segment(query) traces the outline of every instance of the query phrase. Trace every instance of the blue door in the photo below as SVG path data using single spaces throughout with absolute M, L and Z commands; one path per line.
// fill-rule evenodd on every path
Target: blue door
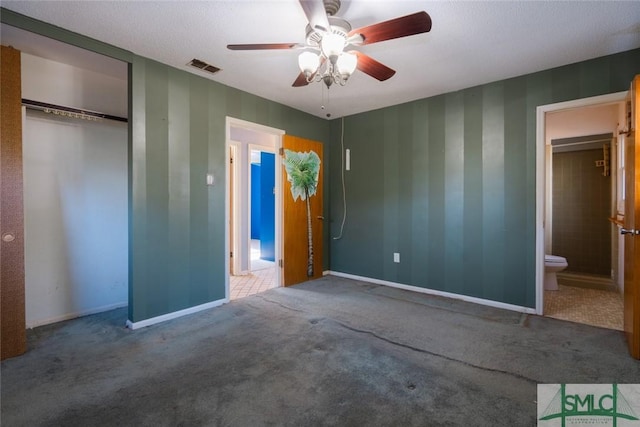
M 262 194 L 260 189 L 261 187 L 261 165 L 256 163 L 251 163 L 251 211 L 250 232 L 252 240 L 260 240 L 261 211 L 261 202 Z
M 275 261 L 275 169 L 275 154 L 265 152 L 261 152 L 260 183 L 261 200 L 260 201 L 260 243 L 261 259 L 271 261 Z

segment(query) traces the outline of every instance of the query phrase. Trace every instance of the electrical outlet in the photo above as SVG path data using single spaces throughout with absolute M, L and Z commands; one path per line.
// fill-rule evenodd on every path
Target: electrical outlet
M 400 263 L 400 254 L 398 253 L 394 253 L 393 255 L 393 259 L 394 263 Z

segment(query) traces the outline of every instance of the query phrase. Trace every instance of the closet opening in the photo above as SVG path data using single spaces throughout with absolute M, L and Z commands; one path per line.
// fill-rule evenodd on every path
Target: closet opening
M 25 307 L 26 327 L 30 328 L 124 307 L 128 305 L 129 235 L 128 164 L 129 139 L 128 128 L 128 63 L 17 28 L 2 24 L 2 43 L 21 51 L 23 190 L 24 212 Z M 123 325 L 126 319 L 126 309 L 121 311 Z

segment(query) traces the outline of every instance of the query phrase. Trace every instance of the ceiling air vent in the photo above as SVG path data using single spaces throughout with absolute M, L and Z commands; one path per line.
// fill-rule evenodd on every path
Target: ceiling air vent
M 205 62 L 194 58 L 194 59 L 189 62 L 188 65 L 195 67 L 213 74 L 216 73 L 221 70 L 221 69 L 212 65 L 208 64 Z

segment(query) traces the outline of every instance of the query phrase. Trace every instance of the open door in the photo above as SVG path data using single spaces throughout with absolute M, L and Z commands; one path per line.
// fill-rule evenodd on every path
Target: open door
M 260 153 L 261 160 L 260 173 L 260 216 L 259 220 L 260 224 L 260 253 L 263 260 L 275 262 L 275 164 L 275 153 L 263 152 Z
M 626 126 L 628 131 L 625 140 L 625 205 L 624 226 L 620 232 L 626 235 L 624 247 L 624 328 L 631 354 L 635 359 L 640 359 L 640 287 L 639 283 L 640 279 L 640 144 L 636 130 L 636 125 L 640 122 L 639 99 L 640 75 L 637 75 L 631 85 L 627 106 L 627 121 Z
M 323 209 L 323 176 L 322 172 L 323 150 L 322 143 L 297 137 L 283 135 L 280 153 L 280 164 L 282 168 L 283 238 L 283 257 L 281 261 L 283 286 L 289 286 L 317 278 L 322 277 L 322 264 Z

